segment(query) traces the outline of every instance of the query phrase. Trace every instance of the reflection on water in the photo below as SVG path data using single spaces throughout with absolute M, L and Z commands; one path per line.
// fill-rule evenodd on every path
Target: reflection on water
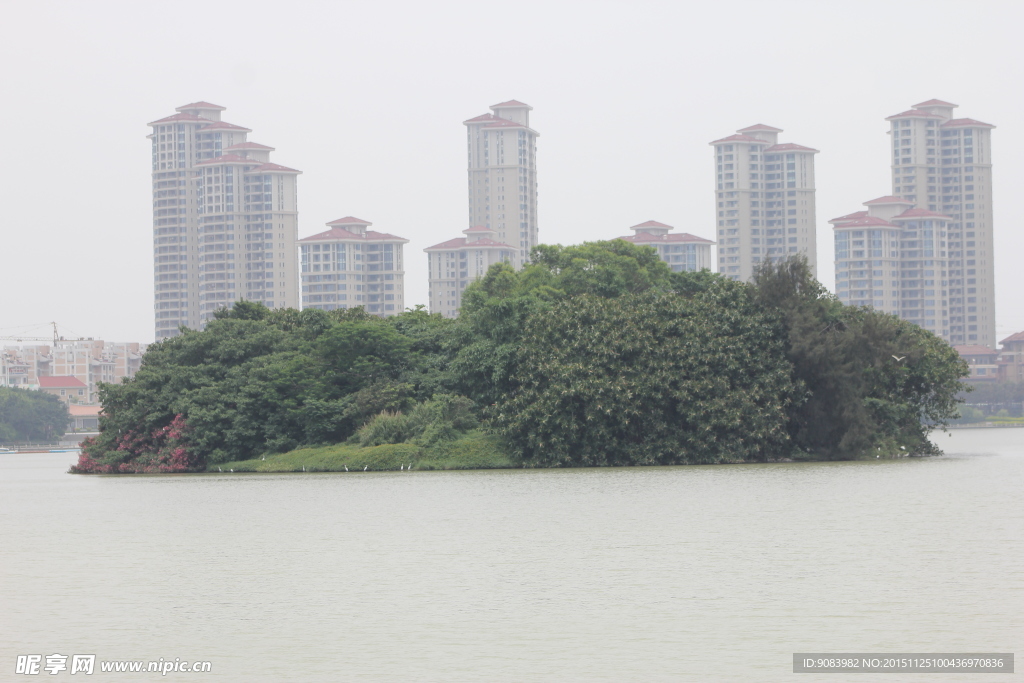
M 789 680 L 793 652 L 1024 652 L 1024 430 L 963 430 L 936 438 L 949 454 L 941 458 L 848 463 L 419 473 L 82 477 L 63 474 L 74 454 L 0 456 L 0 671 L 12 671 L 16 654 L 95 653 L 99 659 L 181 659 L 213 661 L 212 679 L 236 681 L 668 681 Z M 885 681 L 922 680 L 919 676 L 886 675 Z M 804 673 L 799 681 L 839 679 Z M 928 680 L 966 680 L 950 674 Z

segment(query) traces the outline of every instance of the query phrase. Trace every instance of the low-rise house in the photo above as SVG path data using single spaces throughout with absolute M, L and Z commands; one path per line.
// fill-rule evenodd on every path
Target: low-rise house
M 976 345 L 961 345 L 953 347 L 963 359 L 967 361 L 971 372 L 965 381 L 988 382 L 996 382 L 1000 377 L 998 361 L 999 352 L 986 346 Z
M 98 421 L 102 406 L 96 405 L 82 405 L 72 404 L 68 406 L 69 418 L 69 430 L 76 432 L 94 432 L 98 431 Z
M 88 403 L 88 388 L 86 384 L 74 376 L 45 376 L 38 378 L 39 390 L 57 397 L 66 404 L 77 403 Z

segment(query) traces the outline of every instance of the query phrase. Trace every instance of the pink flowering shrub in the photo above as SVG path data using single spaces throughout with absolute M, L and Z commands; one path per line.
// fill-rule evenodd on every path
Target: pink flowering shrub
M 106 448 L 101 448 L 93 437 L 83 441 L 79 462 L 69 470 L 73 473 L 172 473 L 197 471 L 203 469 L 201 459 L 190 450 L 189 437 L 190 429 L 182 414 L 177 414 L 169 424 L 148 434 L 135 430 L 130 430 L 116 437 L 113 452 Z M 101 453 L 107 456 L 101 458 Z

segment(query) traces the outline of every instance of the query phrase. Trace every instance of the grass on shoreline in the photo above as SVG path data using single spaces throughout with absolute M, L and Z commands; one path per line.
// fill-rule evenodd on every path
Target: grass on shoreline
M 455 441 L 444 442 L 428 448 L 406 443 L 368 447 L 346 444 L 304 448 L 259 459 L 232 462 L 209 466 L 208 471 L 261 472 L 329 472 L 358 471 L 379 471 L 398 470 L 404 466 L 419 470 L 497 469 L 516 467 L 503 450 L 497 437 L 479 432 L 472 432 Z
M 255 459 L 211 465 L 206 471 L 262 472 L 271 473 L 298 472 L 342 472 L 375 471 L 389 471 L 412 467 L 417 470 L 509 469 L 523 466 L 513 462 L 505 451 L 498 437 L 476 429 L 453 441 L 446 441 L 427 447 L 411 443 L 390 444 L 368 447 L 347 443 L 316 447 L 307 447 Z M 878 456 L 888 459 L 906 457 L 907 453 L 892 446 L 857 458 L 863 460 L 873 460 Z M 777 462 L 819 462 L 828 460 L 806 456 L 795 455 Z M 746 464 L 740 461 L 724 464 Z

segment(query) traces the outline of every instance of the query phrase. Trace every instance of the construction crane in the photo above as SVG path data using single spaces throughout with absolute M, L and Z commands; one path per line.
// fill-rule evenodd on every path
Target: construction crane
M 18 341 L 16 342 L 32 341 L 53 342 L 54 344 L 65 339 L 59 335 L 57 323 L 51 321 L 48 325 L 52 326 L 53 332 L 52 338 L 46 337 L 35 337 L 19 335 L 17 336 L 0 336 L 0 340 L 7 341 Z

